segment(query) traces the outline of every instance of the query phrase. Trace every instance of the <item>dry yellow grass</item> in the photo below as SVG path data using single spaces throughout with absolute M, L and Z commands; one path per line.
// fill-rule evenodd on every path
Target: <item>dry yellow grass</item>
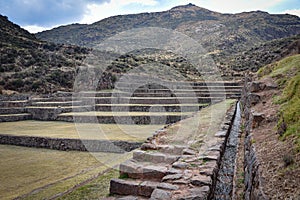
M 164 125 L 131 125 L 103 124 L 95 124 L 83 123 L 77 124 L 66 122 L 59 122 L 39 121 L 27 120 L 29 121 L 8 122 L 0 123 L 0 134 L 1 134 L 28 136 L 46 137 L 57 138 L 88 139 L 111 140 L 139 141 L 144 141 L 148 137 L 152 135 L 155 131 L 161 129 Z

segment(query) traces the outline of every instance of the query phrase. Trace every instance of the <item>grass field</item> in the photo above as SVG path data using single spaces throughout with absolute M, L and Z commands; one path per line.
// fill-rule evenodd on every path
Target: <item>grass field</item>
M 47 199 L 52 197 L 69 189 L 86 180 L 96 176 L 108 168 L 109 167 L 98 160 L 107 162 L 111 165 L 117 164 L 128 157 L 119 154 L 105 153 L 100 153 L 94 154 L 98 159 L 87 152 L 78 152 L 72 151 L 68 152 L 51 150 L 11 146 L 4 145 L 0 145 L 0 157 L 1 161 L 0 168 L 0 199 L 13 199 L 21 195 L 23 199 Z
M 27 136 L 35 136 L 57 138 L 72 138 L 91 139 L 114 140 L 137 141 L 144 141 L 148 137 L 152 135 L 155 131 L 161 129 L 164 125 L 128 125 L 106 124 L 92 124 L 84 123 L 76 124 L 67 122 L 39 121 L 27 120 L 29 121 L 8 122 L 0 123 L 0 134 L 16 135 Z

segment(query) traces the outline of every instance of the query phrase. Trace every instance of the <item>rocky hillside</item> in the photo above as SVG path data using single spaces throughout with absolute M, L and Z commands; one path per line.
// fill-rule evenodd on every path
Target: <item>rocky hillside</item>
M 280 60 L 285 57 L 297 54 L 300 54 L 300 35 L 296 35 L 296 36 L 280 39 L 270 41 L 253 47 L 248 50 L 235 55 L 225 64 L 236 71 L 243 71 L 250 70 L 254 72 L 258 70 L 264 66 Z
M 119 32 L 129 30 L 134 28 L 149 27 L 158 27 L 169 28 L 183 33 L 200 42 L 215 60 L 217 65 L 221 68 L 227 68 L 230 61 L 239 53 L 245 51 L 251 51 L 251 48 L 257 48 L 257 46 L 270 41 L 300 34 L 300 17 L 289 15 L 275 15 L 260 11 L 252 12 L 246 12 L 238 14 L 223 14 L 204 9 L 188 3 L 188 5 L 175 7 L 168 11 L 152 13 L 145 13 L 110 17 L 90 25 L 84 25 L 76 24 L 55 28 L 55 29 L 39 33 L 36 36 L 40 39 L 57 43 L 63 43 L 72 44 L 90 47 L 94 47 L 102 41 L 111 36 Z M 239 66 L 232 68 L 240 70 L 244 68 Z
M 0 50 L 1 60 L 0 70 L 1 74 L 0 79 L 0 88 L 1 93 L 23 92 L 28 92 L 47 93 L 59 90 L 70 90 L 73 86 L 73 82 L 76 66 L 80 64 L 90 49 L 70 45 L 66 45 L 43 42 L 39 40 L 33 35 L 8 20 L 7 17 L 0 15 Z
M 243 71 L 250 69 L 256 72 L 260 67 L 291 54 L 299 53 L 300 18 L 292 15 L 272 15 L 261 11 L 236 14 L 222 14 L 198 7 L 192 4 L 175 7 L 165 12 L 147 13 L 127 15 L 110 17 L 90 25 L 74 24 L 60 27 L 33 35 L 22 29 L 17 25 L 9 22 L 5 16 L 0 16 L 0 37 L 1 42 L 0 51 L 1 55 L 0 78 L 0 84 L 2 91 L 49 93 L 59 90 L 67 91 L 72 90 L 76 72 L 76 66 L 89 64 L 88 62 L 100 56 L 102 60 L 106 55 L 90 50 L 102 41 L 117 33 L 135 28 L 148 27 L 160 27 L 172 29 L 183 33 L 200 42 L 219 68 L 224 80 L 234 77 L 241 78 Z M 174 80 L 182 79 L 189 80 L 201 80 L 201 75 L 185 58 L 172 52 L 146 49 L 124 55 L 113 55 L 114 59 L 106 70 L 105 77 L 98 87 L 103 89 L 112 87 L 114 82 L 120 74 L 128 73 L 138 66 L 153 62 L 165 67 L 142 68 L 139 73 L 147 74 L 151 71 L 165 79 Z M 214 74 L 210 66 L 201 66 L 208 75 Z M 170 71 L 168 67 L 175 69 Z

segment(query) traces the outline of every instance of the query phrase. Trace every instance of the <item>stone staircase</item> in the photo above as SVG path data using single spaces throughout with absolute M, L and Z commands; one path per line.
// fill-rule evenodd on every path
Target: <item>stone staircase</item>
M 26 99 L 11 100 L 7 99 L 8 100 L 4 100 L 0 101 L 0 122 L 7 122 L 16 121 L 27 120 L 31 118 L 31 114 L 27 112 L 26 107 L 28 104 L 28 100 Z
M 227 112 L 225 119 L 220 123 L 220 129 L 208 140 L 207 145 L 203 145 L 197 148 L 192 146 L 191 144 L 183 143 L 181 145 L 167 144 L 158 144 L 159 138 L 165 137 L 163 130 L 150 138 L 142 145 L 140 149 L 134 150 L 132 158 L 120 164 L 119 168 L 120 174 L 120 178 L 112 179 L 110 183 L 110 194 L 113 195 L 107 199 L 162 199 L 166 200 L 171 199 L 209 199 L 213 193 L 217 174 L 228 135 L 231 127 L 230 125 L 234 117 L 235 105 Z

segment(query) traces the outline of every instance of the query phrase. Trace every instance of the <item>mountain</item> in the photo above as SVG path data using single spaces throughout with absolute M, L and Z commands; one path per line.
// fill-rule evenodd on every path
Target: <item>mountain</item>
M 217 61 L 217 65 L 221 66 L 224 62 L 228 63 L 233 54 L 248 50 L 257 45 L 277 39 L 294 36 L 300 33 L 300 18 L 296 16 L 285 14 L 270 14 L 266 12 L 259 11 L 249 12 L 245 12 L 237 14 L 222 14 L 198 7 L 192 4 L 182 6 L 178 6 L 164 12 L 146 13 L 116 16 L 110 17 L 89 25 L 74 24 L 60 27 L 47 31 L 36 34 L 39 39 L 57 43 L 71 44 L 89 47 L 94 47 L 102 41 L 120 32 L 135 28 L 150 27 L 161 27 L 175 30 L 183 33 L 199 42 L 213 57 Z
M 18 92 L 25 92 L 48 93 L 60 90 L 69 90 L 73 87 L 73 83 L 76 67 L 81 64 L 86 55 L 90 51 L 89 49 L 71 45 L 67 45 L 57 44 L 40 41 L 32 34 L 23 29 L 19 26 L 9 21 L 7 17 L 0 15 L 0 73 L 0 92 L 4 93 L 10 90 Z
M 202 56 L 209 56 L 213 59 L 222 75 L 223 80 L 232 80 L 233 77 L 240 78 L 245 70 L 257 71 L 260 67 L 289 55 L 299 53 L 300 18 L 292 15 L 272 15 L 268 13 L 259 11 L 234 14 L 223 14 L 198 7 L 192 4 L 178 6 L 163 12 L 123 15 L 110 17 L 89 25 L 85 24 L 73 24 L 56 28 L 33 35 L 11 22 L 5 17 L 0 15 L 0 50 L 1 56 L 0 65 L 0 92 L 12 90 L 19 92 L 51 93 L 59 90 L 68 91 L 73 90 L 73 84 L 79 70 L 94 71 L 95 75 L 102 72 L 99 66 L 99 59 L 106 62 L 108 57 L 113 59 L 105 71 L 103 79 L 98 83 L 98 88 L 105 89 L 112 88 L 114 83 L 122 74 L 131 72 L 138 67 L 150 63 L 157 63 L 157 66 L 141 68 L 139 73 L 146 75 L 153 71 L 159 78 L 171 80 L 201 80 L 201 75 L 193 65 L 182 55 L 160 49 L 143 49 L 123 55 L 110 52 L 97 52 L 97 45 L 120 32 L 136 28 L 153 27 L 161 27 L 181 32 L 199 42 L 208 53 Z M 206 66 L 201 66 L 204 72 L 213 78 L 214 72 L 209 62 Z M 157 67 L 166 66 L 173 70 Z

